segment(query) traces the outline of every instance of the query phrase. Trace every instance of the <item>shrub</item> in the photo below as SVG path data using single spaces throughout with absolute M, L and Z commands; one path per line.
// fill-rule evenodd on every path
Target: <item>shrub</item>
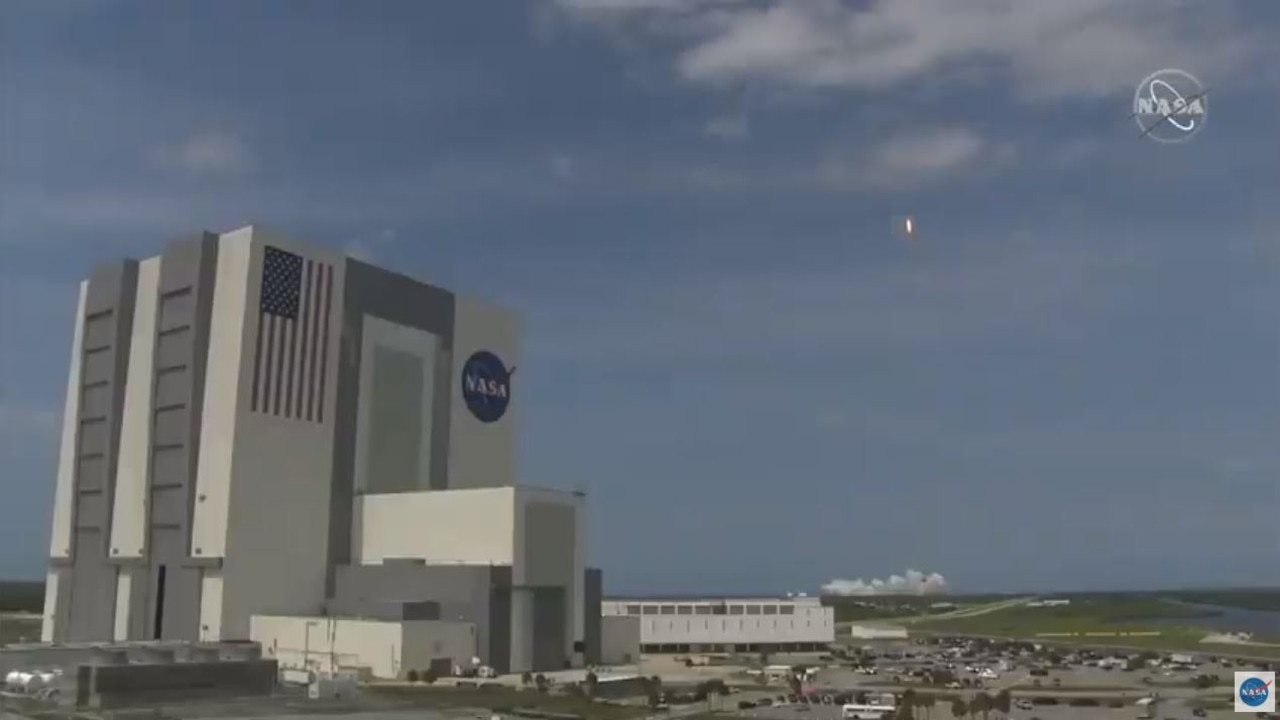
M 414 669 L 410 669 L 406 674 L 406 680 L 411 683 L 416 683 L 420 680 L 419 672 Z

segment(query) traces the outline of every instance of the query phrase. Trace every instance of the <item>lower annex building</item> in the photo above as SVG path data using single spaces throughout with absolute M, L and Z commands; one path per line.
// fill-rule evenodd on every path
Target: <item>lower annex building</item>
M 511 313 L 320 247 L 248 227 L 224 234 L 205 233 L 168 244 L 159 256 L 101 264 L 80 284 L 59 454 L 43 627 L 44 642 L 256 640 L 283 665 L 363 665 L 382 676 L 472 662 L 473 657 L 501 672 L 550 670 L 593 662 L 599 646 L 601 573 L 586 567 L 584 500 L 581 494 L 516 486 L 513 377 L 519 359 L 518 322 Z
M 819 598 L 798 595 L 786 597 L 646 597 L 640 598 L 610 597 L 601 604 L 606 637 L 613 635 L 612 625 L 638 625 L 638 643 L 641 653 L 719 654 L 724 653 L 795 653 L 825 651 L 835 640 L 834 609 L 823 606 Z

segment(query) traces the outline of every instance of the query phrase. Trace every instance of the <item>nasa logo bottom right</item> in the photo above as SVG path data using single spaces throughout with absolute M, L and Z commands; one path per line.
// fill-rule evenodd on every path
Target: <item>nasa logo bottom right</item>
M 1235 674 L 1235 699 L 1234 708 L 1236 712 L 1275 712 L 1276 706 L 1274 688 L 1275 672 L 1237 672 Z

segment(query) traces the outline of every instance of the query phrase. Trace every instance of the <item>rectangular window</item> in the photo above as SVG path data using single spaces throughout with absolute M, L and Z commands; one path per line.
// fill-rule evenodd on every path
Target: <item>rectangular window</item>
M 792 605 L 782 605 L 778 607 L 781 615 L 793 615 L 795 611 L 795 607 Z
M 676 614 L 676 609 L 674 605 L 662 605 L 660 610 L 660 614 L 665 615 L 672 615 Z
M 644 605 L 643 608 L 643 615 L 657 615 L 659 610 L 658 606 L 654 605 Z
M 765 605 L 762 609 L 764 615 L 774 615 L 778 614 L 778 607 L 774 605 Z
M 641 615 L 641 606 L 637 604 L 626 605 L 626 615 Z
M 758 605 L 746 605 L 746 615 L 757 615 L 761 614 L 761 607 Z
M 708 615 L 712 614 L 712 606 L 706 605 L 696 605 L 695 608 L 695 614 L 700 615 Z
M 693 615 L 693 606 L 687 605 L 679 605 L 676 612 L 680 615 Z
M 729 605 L 729 615 L 740 615 L 744 614 L 744 609 L 742 605 Z

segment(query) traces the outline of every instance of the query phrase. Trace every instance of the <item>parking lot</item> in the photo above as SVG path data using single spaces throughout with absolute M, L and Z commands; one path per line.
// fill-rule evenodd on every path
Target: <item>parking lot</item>
M 1138 709 L 1129 704 L 1122 708 L 1054 706 L 1036 706 L 1030 710 L 1014 710 L 1007 716 L 1009 720 L 1028 720 L 1035 717 L 1044 720 L 1132 720 L 1138 717 Z M 755 708 L 736 712 L 740 717 L 764 720 L 838 720 L 841 716 L 840 706 L 833 705 L 803 706 L 789 705 Z M 1193 720 L 1191 708 L 1175 701 L 1160 707 L 1156 717 L 1160 720 L 1171 718 L 1178 720 Z M 1207 711 L 1204 720 L 1228 720 L 1241 717 L 1230 710 Z M 937 717 L 949 717 L 949 709 L 940 705 L 934 709 L 934 713 L 943 713 Z M 925 716 L 921 712 L 916 717 Z
M 990 697 L 1007 690 L 1012 696 L 1015 708 L 1007 715 L 1014 720 L 1058 720 L 1142 717 L 1138 700 L 1155 695 L 1159 698 L 1153 716 L 1158 720 L 1182 720 L 1239 717 L 1225 703 L 1230 699 L 1232 674 L 1244 664 L 1198 658 L 1190 661 L 1164 656 L 1139 665 L 1101 652 L 1062 652 L 1056 661 L 1002 648 L 968 647 L 959 652 L 946 652 L 946 648 L 900 645 L 878 651 L 869 662 L 823 663 L 827 666 L 813 674 L 805 690 L 819 697 L 831 696 L 833 703 L 788 703 L 783 687 L 769 696 L 770 704 L 736 710 L 741 717 L 763 720 L 834 720 L 841 717 L 841 703 L 866 692 L 866 703 L 893 705 L 892 695 L 911 689 L 938 698 L 931 711 L 918 711 L 916 717 L 929 717 L 936 711 L 950 718 L 950 697 L 969 699 L 981 691 Z M 947 681 L 936 684 L 927 681 L 928 674 L 938 671 L 949 672 Z M 735 703 L 762 698 L 764 693 L 734 695 Z M 1195 708 L 1205 704 L 1226 709 L 1195 712 Z M 1204 686 L 1207 676 L 1217 676 L 1217 685 Z

